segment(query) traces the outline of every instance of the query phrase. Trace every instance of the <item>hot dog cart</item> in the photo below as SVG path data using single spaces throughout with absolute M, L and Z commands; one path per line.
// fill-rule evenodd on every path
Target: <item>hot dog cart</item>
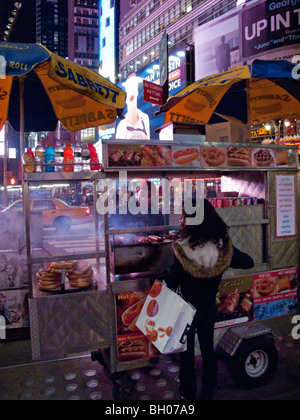
M 32 280 L 30 308 L 32 343 L 34 359 L 44 359 L 91 351 L 92 359 L 106 366 L 113 376 L 115 399 L 124 399 L 130 391 L 130 379 L 121 374 L 131 369 L 143 367 L 155 363 L 159 354 L 153 345 L 135 326 L 135 322 L 155 278 L 163 278 L 164 272 L 173 261 L 172 241 L 179 226 L 179 212 L 174 215 L 174 196 L 186 187 L 176 192 L 176 186 L 190 184 L 192 194 L 200 181 L 205 197 L 214 197 L 209 199 L 230 228 L 230 235 L 234 245 L 251 255 L 255 262 L 253 270 L 227 270 L 219 290 L 215 346 L 229 356 L 230 372 L 237 382 L 250 386 L 257 386 L 268 380 L 275 369 L 277 356 L 271 329 L 267 325 L 267 319 L 297 312 L 298 280 L 298 149 L 294 147 L 225 143 L 182 144 L 174 142 L 140 142 L 111 141 L 103 143 L 103 172 L 84 174 L 53 174 L 52 178 L 43 174 L 26 174 L 24 182 L 29 273 Z M 41 258 L 33 256 L 30 240 L 30 217 L 28 203 L 30 185 L 39 182 L 60 183 L 64 180 L 80 181 L 88 178 L 94 182 L 95 206 L 95 231 L 93 252 L 74 252 Z M 163 226 L 132 226 L 128 228 L 123 221 L 120 226 L 110 228 L 110 215 L 99 216 L 99 202 L 108 205 L 118 188 L 129 199 L 129 182 L 133 192 L 143 180 L 151 180 L 156 186 L 159 199 L 163 201 L 161 185 L 163 180 L 174 181 L 170 202 L 170 212 L 165 212 Z M 53 292 L 38 290 L 38 279 L 34 276 L 39 265 L 62 261 L 87 260 L 93 265 L 94 279 L 90 287 L 74 290 L 68 283 L 69 277 L 62 271 L 62 287 Z M 104 247 L 99 245 L 103 235 Z

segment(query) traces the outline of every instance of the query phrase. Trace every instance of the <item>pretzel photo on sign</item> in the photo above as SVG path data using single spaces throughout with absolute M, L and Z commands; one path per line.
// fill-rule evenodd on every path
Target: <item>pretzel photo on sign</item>
M 208 148 L 200 151 L 206 164 L 210 166 L 218 166 L 222 165 L 225 161 L 226 159 L 226 155 L 223 151 L 216 147 L 210 147 Z

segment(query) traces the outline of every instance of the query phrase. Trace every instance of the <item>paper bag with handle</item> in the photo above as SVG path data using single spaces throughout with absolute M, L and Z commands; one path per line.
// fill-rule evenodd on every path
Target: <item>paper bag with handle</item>
M 136 323 L 136 326 L 143 332 L 157 349 L 163 354 L 182 352 L 186 350 L 187 335 L 190 328 L 196 312 L 195 308 L 186 301 L 178 294 L 173 291 L 159 281 L 155 280 Z

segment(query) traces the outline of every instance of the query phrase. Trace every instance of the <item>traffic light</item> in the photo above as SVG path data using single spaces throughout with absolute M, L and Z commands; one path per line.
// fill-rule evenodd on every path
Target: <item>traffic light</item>
M 13 177 L 9 179 L 9 183 L 12 187 L 13 186 L 17 184 L 17 180 Z
M 10 186 L 14 186 L 18 184 L 18 179 L 14 174 L 12 171 L 8 171 L 7 174 L 7 184 Z

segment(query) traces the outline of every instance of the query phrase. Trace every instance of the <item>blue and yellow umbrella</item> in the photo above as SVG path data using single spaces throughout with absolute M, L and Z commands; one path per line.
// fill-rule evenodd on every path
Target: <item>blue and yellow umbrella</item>
M 118 116 L 122 117 L 122 112 L 125 106 L 126 93 L 118 87 L 92 70 L 74 63 L 55 54 L 38 44 L 6 43 L 0 41 L 0 131 L 7 120 L 15 130 L 20 132 L 41 131 L 55 131 L 59 119 L 66 130 L 75 131 L 96 126 L 113 123 Z
M 182 123 L 207 124 L 221 122 L 225 120 L 256 124 L 276 119 L 288 118 L 300 119 L 300 66 L 284 60 L 279 61 L 255 60 L 252 65 L 238 66 L 225 72 L 206 77 L 190 85 L 168 100 L 160 109 L 157 114 L 165 113 L 165 124 L 172 122 Z

